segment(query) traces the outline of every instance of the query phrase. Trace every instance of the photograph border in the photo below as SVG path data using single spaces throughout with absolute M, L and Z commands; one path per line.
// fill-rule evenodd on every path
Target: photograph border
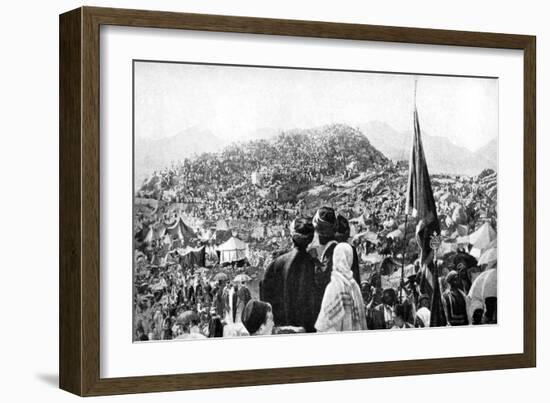
M 89 7 L 82 7 L 60 15 L 59 126 L 60 178 L 59 299 L 59 387 L 81 396 L 86 396 L 290 383 L 412 375 L 532 367 L 536 366 L 536 46 L 536 36 L 506 34 L 290 20 Z M 523 296 L 524 300 L 523 353 L 495 355 L 282 368 L 114 378 L 100 378 L 100 250 L 100 130 L 99 126 L 100 94 L 100 25 L 108 25 L 323 38 L 523 50 L 524 70 L 524 155 L 524 283 Z

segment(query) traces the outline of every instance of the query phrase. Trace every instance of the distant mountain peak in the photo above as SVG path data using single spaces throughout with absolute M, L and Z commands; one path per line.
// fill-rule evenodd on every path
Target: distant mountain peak
M 143 179 L 154 171 L 167 167 L 174 163 L 191 156 L 205 152 L 215 152 L 220 150 L 224 145 L 223 140 L 216 136 L 209 130 L 193 126 L 177 132 L 174 136 L 150 140 L 136 137 L 135 146 L 135 160 L 134 183 L 139 184 Z
M 466 148 L 453 144 L 448 138 L 441 136 L 434 136 L 422 131 L 422 140 L 430 173 L 477 175 L 486 168 L 497 169 L 496 152 L 491 151 L 496 148 L 496 138 L 487 144 L 487 149 L 483 148 L 474 153 Z M 385 122 L 372 121 L 359 126 L 376 148 L 393 161 L 408 160 L 412 141 L 412 131 L 398 131 Z

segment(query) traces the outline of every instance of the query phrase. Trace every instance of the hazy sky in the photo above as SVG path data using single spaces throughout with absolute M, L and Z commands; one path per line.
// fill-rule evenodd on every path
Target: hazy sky
M 376 120 L 387 123 L 398 131 L 412 130 L 413 97 L 415 76 L 377 73 L 321 71 L 269 68 L 199 65 L 170 63 L 135 62 L 135 135 L 140 138 L 155 139 L 172 136 L 190 127 L 210 130 L 217 136 L 229 141 L 252 137 L 258 129 L 285 129 L 313 127 L 331 123 L 361 124 Z M 417 103 L 422 130 L 432 135 L 447 137 L 454 143 L 474 151 L 498 135 L 498 79 L 424 76 L 416 76 L 418 80 L 417 89 Z

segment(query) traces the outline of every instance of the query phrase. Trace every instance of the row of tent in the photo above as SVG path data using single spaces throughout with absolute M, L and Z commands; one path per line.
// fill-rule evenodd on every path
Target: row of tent
M 478 265 L 489 265 L 497 261 L 497 234 L 488 221 L 486 222 L 472 233 L 468 235 L 459 236 L 452 242 L 443 242 L 440 249 L 439 253 L 443 254 L 456 251 L 459 247 L 467 245 L 472 245 L 469 254 L 478 259 Z
M 246 258 L 248 254 L 248 245 L 244 242 L 236 237 L 232 236 L 231 231 L 226 221 L 222 219 L 217 222 L 215 228 L 208 230 L 199 237 L 203 241 L 208 241 L 215 237 L 225 241 L 214 248 L 218 255 L 218 259 L 221 264 L 237 262 Z M 138 235 L 142 242 L 150 243 L 156 240 L 162 240 L 166 239 L 169 241 L 175 239 L 187 241 L 192 239 L 197 238 L 196 232 L 179 217 L 172 225 L 161 225 L 156 227 L 150 226 L 146 229 L 141 231 Z M 197 248 L 186 247 L 177 249 L 179 255 L 182 263 L 191 265 L 196 264 L 204 266 L 205 247 Z
M 205 266 L 205 259 L 207 254 L 211 257 L 215 254 L 218 261 L 222 264 L 228 264 L 241 261 L 247 258 L 248 254 L 248 245 L 243 241 L 235 237 L 231 237 L 225 242 L 216 247 L 208 246 L 210 247 L 203 246 L 196 248 L 188 247 L 178 248 L 173 251 L 167 253 L 165 257 L 161 258 L 155 255 L 150 263 L 161 267 L 174 261 L 174 252 L 177 252 L 177 262 L 187 267 L 195 265 L 200 266 Z
M 150 227 L 142 229 L 138 236 L 142 242 L 150 243 L 157 240 L 163 240 L 167 236 L 171 239 L 177 238 L 178 239 L 188 240 L 195 237 L 195 231 L 185 223 L 181 217 L 176 222 L 170 225 L 148 226 Z
M 447 240 L 442 242 L 438 251 L 438 258 L 442 258 L 449 253 L 455 252 L 459 249 L 471 245 L 470 254 L 478 260 L 478 265 L 490 265 L 497 261 L 497 233 L 492 227 L 489 222 L 485 222 L 474 232 L 467 234 L 467 226 L 458 226 L 457 231 Z M 379 243 L 380 238 L 378 234 L 371 231 L 367 230 L 354 235 L 354 239 L 364 239 L 375 245 Z M 404 224 L 385 235 L 386 238 L 403 239 L 404 233 Z M 376 263 L 382 260 L 382 256 L 376 252 L 364 257 L 363 260 L 369 263 Z M 411 228 L 407 229 L 408 238 L 414 234 L 415 230 Z
M 183 218 L 179 217 L 173 224 L 168 225 L 162 224 L 154 226 L 149 226 L 143 229 L 137 234 L 137 238 L 144 242 L 150 243 L 155 240 L 163 240 L 167 235 L 172 239 L 176 239 L 189 240 L 197 237 L 197 235 L 193 229 L 184 222 Z M 198 237 L 204 241 L 208 241 L 218 234 L 223 233 L 231 233 L 228 224 L 225 220 L 219 220 L 217 223 L 214 231 L 209 230 Z

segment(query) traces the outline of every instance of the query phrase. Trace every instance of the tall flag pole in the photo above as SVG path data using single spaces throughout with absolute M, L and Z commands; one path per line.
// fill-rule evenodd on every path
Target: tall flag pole
M 418 219 L 418 223 L 416 229 L 416 235 L 417 241 L 421 250 L 420 259 L 420 265 L 427 265 L 432 262 L 434 258 L 434 254 L 429 244 L 431 236 L 435 233 L 440 235 L 440 228 L 426 160 L 421 139 L 421 134 L 417 109 L 415 104 L 413 116 L 414 134 L 409 165 L 409 170 L 405 214 L 409 214 Z
M 405 213 L 417 218 L 416 239 L 420 249 L 420 265 L 424 276 L 428 281 L 431 276 L 432 298 L 432 310 L 431 321 L 434 326 L 445 326 L 446 320 L 441 299 L 441 294 L 437 269 L 434 265 L 436 249 L 431 237 L 439 237 L 441 231 L 426 160 L 423 148 L 417 107 L 416 102 L 417 83 L 415 79 L 415 91 L 414 96 L 415 100 L 413 118 L 414 132 L 410 158 Z
M 408 215 L 409 215 L 408 208 L 408 192 L 407 194 L 407 200 L 405 208 L 405 215 L 403 237 L 402 253 L 401 276 L 401 281 L 399 293 L 399 299 L 402 303 L 402 293 L 404 281 L 405 262 L 405 258 L 407 242 L 407 237 Z M 416 111 L 416 105 L 417 83 L 417 78 L 415 78 L 414 85 L 414 99 L 413 103 L 414 107 L 414 111 Z M 409 181 L 410 179 L 410 171 L 409 173 Z

